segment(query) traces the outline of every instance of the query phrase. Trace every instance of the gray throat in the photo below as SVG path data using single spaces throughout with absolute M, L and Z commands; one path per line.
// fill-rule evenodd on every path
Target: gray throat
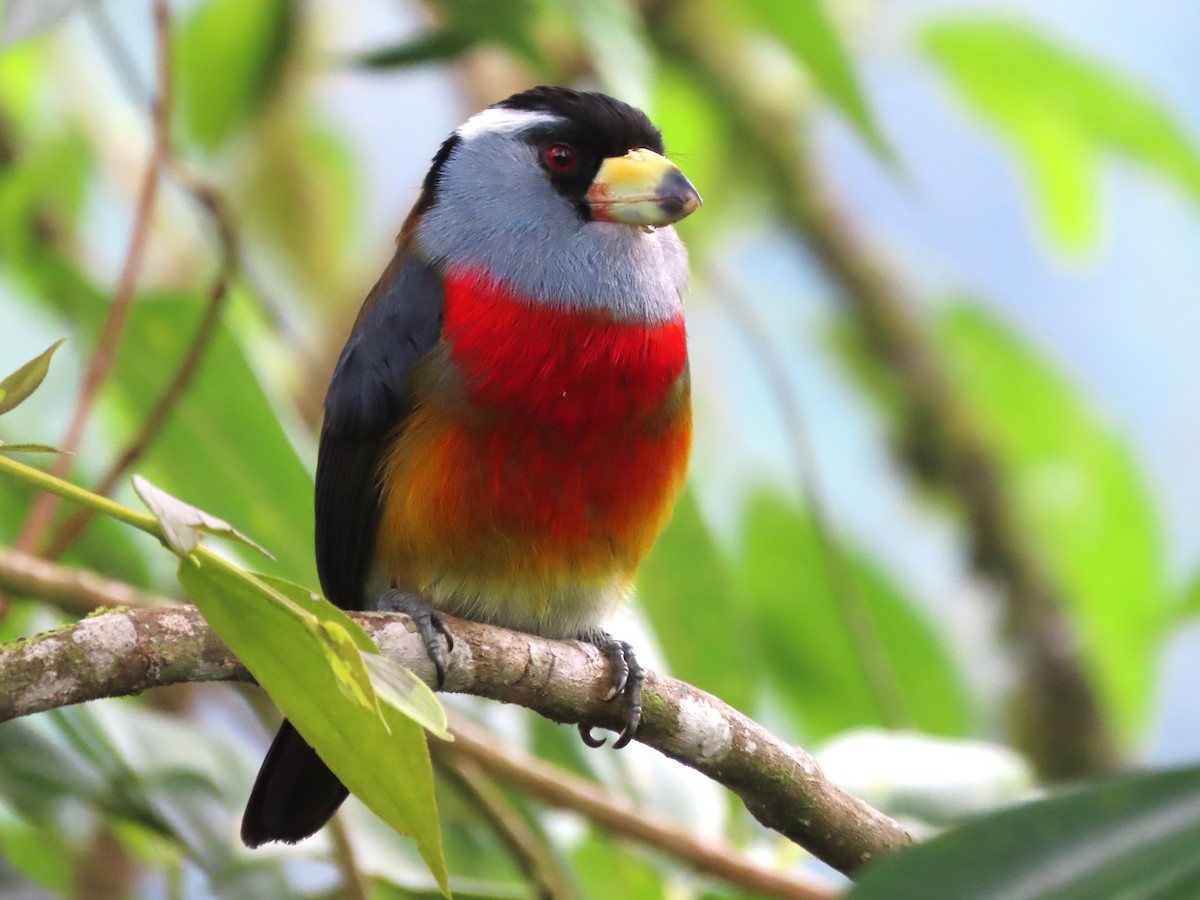
M 481 270 L 523 296 L 560 308 L 607 311 L 617 318 L 636 321 L 669 321 L 680 315 L 688 280 L 688 253 L 672 227 L 661 227 L 649 233 L 625 224 L 583 221 L 571 203 L 554 191 L 539 167 L 535 149 L 507 134 L 485 133 L 472 136 L 447 162 L 434 205 L 423 216 L 415 234 L 418 249 L 429 262 L 446 268 L 467 267 Z

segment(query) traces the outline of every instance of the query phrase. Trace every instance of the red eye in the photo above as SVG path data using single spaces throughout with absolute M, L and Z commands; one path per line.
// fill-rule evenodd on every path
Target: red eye
M 553 144 L 546 149 L 545 154 L 546 164 L 553 170 L 559 172 L 568 172 L 575 168 L 577 161 L 577 154 L 573 148 L 565 144 Z

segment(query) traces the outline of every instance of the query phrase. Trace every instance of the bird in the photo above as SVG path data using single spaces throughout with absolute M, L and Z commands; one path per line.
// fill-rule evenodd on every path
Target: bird
M 664 528 L 686 479 L 692 436 L 690 381 L 683 303 L 689 280 L 688 253 L 672 225 L 702 206 L 698 191 L 665 153 L 661 133 L 640 109 L 601 93 L 542 85 L 515 94 L 469 117 L 440 147 L 397 239 L 395 253 L 362 305 L 328 385 L 319 442 L 315 494 L 315 552 L 320 583 L 328 600 L 346 609 L 385 609 L 409 614 L 442 683 L 454 639 L 442 613 L 552 638 L 582 640 L 601 648 L 612 672 L 609 697 L 626 703 L 616 747 L 627 745 L 638 729 L 644 673 L 631 646 L 605 632 L 600 625 L 630 594 L 636 571 Z M 240 835 L 247 846 L 302 840 L 321 829 L 349 792 L 286 719 L 266 755 L 245 809 Z M 579 731 L 590 747 L 602 745 L 583 724 Z

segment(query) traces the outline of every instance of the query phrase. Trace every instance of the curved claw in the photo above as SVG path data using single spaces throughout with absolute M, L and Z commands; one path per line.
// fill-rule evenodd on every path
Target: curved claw
M 412 619 L 427 655 L 434 667 L 437 688 L 441 689 L 444 685 L 448 654 L 453 650 L 454 640 L 452 635 L 439 614 L 419 596 L 393 589 L 386 592 L 380 599 L 378 606 L 381 610 L 404 613 Z M 442 635 L 447 642 L 444 650 L 437 636 Z
M 638 661 L 631 645 L 615 639 L 603 632 L 584 639 L 597 646 L 604 652 L 609 662 L 612 680 L 606 699 L 610 701 L 624 694 L 628 696 L 628 706 L 624 719 L 624 724 L 613 745 L 613 749 L 620 749 L 628 745 L 636 736 L 642 713 L 642 689 L 645 673 Z M 586 746 L 596 748 L 604 745 L 605 741 L 592 736 L 590 727 L 580 723 L 579 732 Z
M 597 738 L 593 736 L 591 727 L 583 723 L 578 723 L 577 729 L 583 742 L 589 747 L 595 749 L 605 746 L 606 740 L 604 737 Z
M 436 688 L 440 690 L 444 687 L 445 677 L 445 665 L 442 660 L 440 653 L 436 651 L 428 653 L 435 669 Z
M 434 628 L 446 639 L 447 652 L 452 652 L 454 648 L 454 639 L 452 634 L 440 616 L 435 612 L 431 612 L 430 619 Z
M 634 658 L 630 668 L 627 691 L 629 695 L 629 707 L 626 714 L 625 725 L 614 744 L 613 749 L 621 749 L 628 745 L 635 737 L 640 724 L 642 713 L 642 691 L 645 673 Z M 625 644 L 627 651 L 627 658 L 632 658 L 632 648 Z

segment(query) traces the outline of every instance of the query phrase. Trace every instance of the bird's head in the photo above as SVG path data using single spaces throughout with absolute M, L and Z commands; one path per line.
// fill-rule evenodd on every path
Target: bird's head
M 409 227 L 417 248 L 429 261 L 445 268 L 471 268 L 503 282 L 532 301 L 577 308 L 601 308 L 624 318 L 667 318 L 676 314 L 687 277 L 686 253 L 670 225 L 700 208 L 700 195 L 674 163 L 665 158 L 661 134 L 640 110 L 605 95 L 541 86 L 515 95 L 473 116 L 445 142 L 435 158 Z

